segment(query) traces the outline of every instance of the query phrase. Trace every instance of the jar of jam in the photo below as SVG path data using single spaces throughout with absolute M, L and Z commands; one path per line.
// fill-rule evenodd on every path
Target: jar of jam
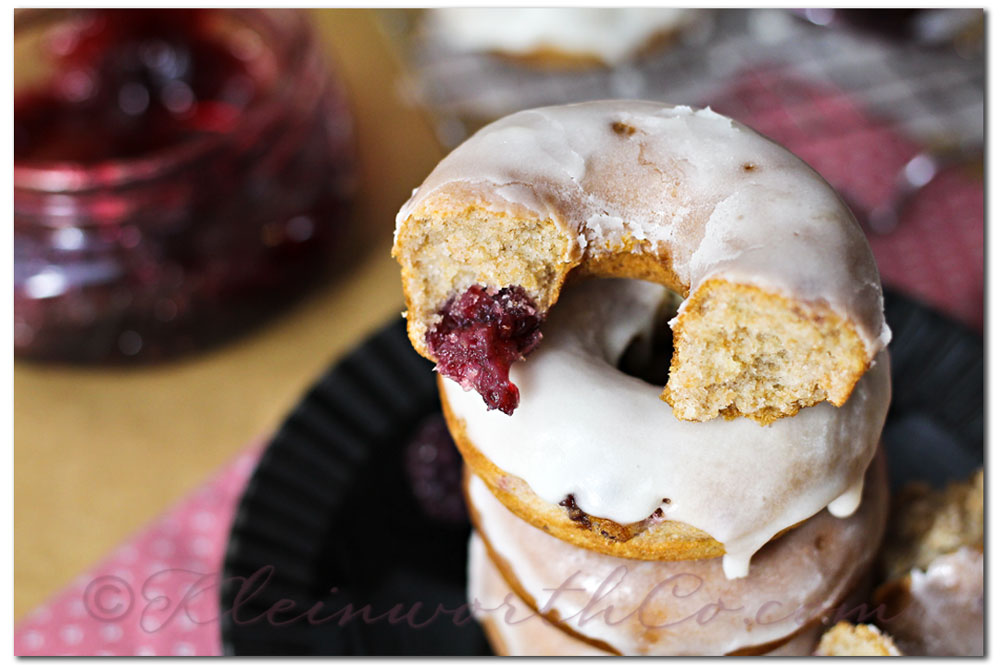
M 14 348 L 18 357 L 79 362 L 161 359 L 226 339 L 279 310 L 323 275 L 342 249 L 356 181 L 356 145 L 345 93 L 333 76 L 303 14 L 292 10 L 24 10 L 15 16 L 14 223 Z

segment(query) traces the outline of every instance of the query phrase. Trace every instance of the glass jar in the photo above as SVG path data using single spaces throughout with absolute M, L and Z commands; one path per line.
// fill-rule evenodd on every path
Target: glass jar
M 356 143 L 345 93 L 331 74 L 305 16 L 296 10 L 24 10 L 15 16 L 14 283 L 14 348 L 18 357 L 81 362 L 160 359 L 220 341 L 273 314 L 325 274 L 343 244 L 356 182 Z

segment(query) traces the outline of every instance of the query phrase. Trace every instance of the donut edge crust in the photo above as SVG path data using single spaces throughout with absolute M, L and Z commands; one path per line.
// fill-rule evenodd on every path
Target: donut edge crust
M 565 508 L 546 502 L 536 495 L 525 481 L 502 470 L 480 452 L 468 438 L 463 421 L 454 415 L 443 392 L 439 391 L 444 415 L 451 435 L 468 469 L 481 478 L 495 497 L 513 513 L 531 525 L 573 545 L 612 556 L 642 560 L 694 560 L 719 557 L 725 554 L 724 546 L 701 530 L 680 522 L 664 521 L 629 536 L 627 527 L 606 519 L 586 515 L 587 523 L 571 520 Z M 617 540 L 601 534 L 601 530 L 627 539 Z M 439 384 L 446 380 L 438 378 Z

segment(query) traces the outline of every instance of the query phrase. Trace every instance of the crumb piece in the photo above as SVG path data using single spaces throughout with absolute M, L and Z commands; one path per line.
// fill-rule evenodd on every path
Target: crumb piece
M 983 549 L 983 471 L 981 467 L 968 481 L 951 483 L 944 490 L 934 490 L 925 484 L 913 483 L 906 486 L 895 499 L 885 544 L 880 559 L 885 579 L 894 579 L 904 575 L 914 568 L 925 570 L 936 557 L 956 551 L 962 547 Z
M 874 625 L 866 624 L 853 625 L 846 621 L 840 621 L 823 635 L 815 652 L 816 656 L 898 656 L 902 655 L 890 637 L 879 631 Z

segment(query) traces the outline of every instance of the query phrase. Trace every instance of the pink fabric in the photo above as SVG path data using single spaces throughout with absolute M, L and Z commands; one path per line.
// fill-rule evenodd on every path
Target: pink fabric
M 17 655 L 73 654 L 78 655 L 214 655 L 220 652 L 217 578 L 234 507 L 257 458 L 258 447 L 252 448 L 223 470 L 205 486 L 110 555 L 107 560 L 77 579 L 69 588 L 32 613 L 16 627 L 14 646 Z M 852 200 L 871 207 L 884 201 L 891 191 L 895 174 L 920 148 L 875 118 L 868 116 L 841 92 L 792 79 L 775 71 L 759 70 L 745 73 L 711 103 L 714 109 L 743 121 L 798 153 Z M 888 236 L 870 239 L 885 283 L 908 293 L 982 331 L 983 322 L 983 181 L 956 170 L 939 176 L 911 203 L 898 229 Z
M 94 569 L 80 576 L 65 590 L 29 614 L 14 630 L 14 655 L 217 655 L 221 653 L 218 599 L 219 572 L 235 506 L 260 454 L 260 445 L 254 445 L 221 470 L 210 481 L 120 547 Z
M 944 172 L 927 186 L 912 203 L 899 228 L 891 236 L 872 238 L 871 243 L 884 283 L 921 300 L 961 321 L 982 334 L 984 323 L 984 210 L 983 181 L 964 175 L 959 168 Z
M 839 90 L 792 78 L 778 69 L 758 69 L 744 73 L 709 102 L 714 109 L 739 120 L 786 146 L 816 169 L 848 199 L 868 210 L 889 201 L 896 176 L 904 165 L 921 150 L 919 145 L 902 136 L 886 123 L 860 110 L 850 97 Z M 888 235 L 869 237 L 884 283 L 940 310 L 982 332 L 984 312 L 984 191 L 982 178 L 959 166 L 944 172 L 919 192 L 904 210 L 898 228 Z

